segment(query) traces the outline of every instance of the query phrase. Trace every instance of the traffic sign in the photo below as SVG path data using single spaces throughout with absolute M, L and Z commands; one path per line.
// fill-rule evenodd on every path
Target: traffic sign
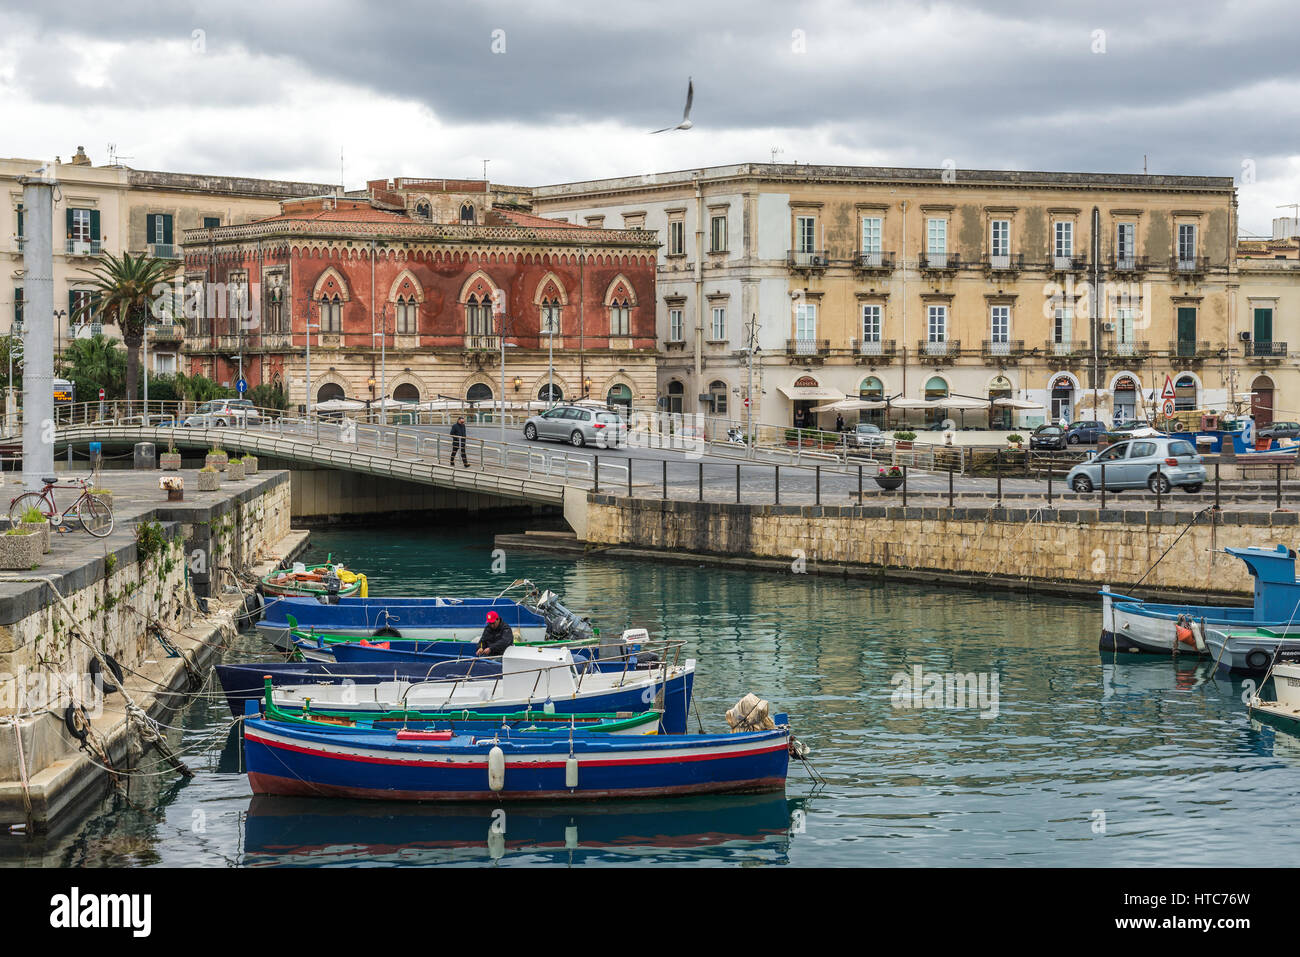
M 1167 418 L 1172 418 L 1175 413 L 1175 403 L 1173 399 L 1165 399 L 1162 407 L 1163 415 Z
M 745 398 L 743 401 L 744 403 L 744 407 L 747 408 L 750 406 L 750 402 L 749 398 Z
M 100 401 L 103 401 L 105 397 L 105 389 L 101 388 L 98 391 L 98 397 Z
M 241 377 L 236 381 L 235 386 L 237 393 L 243 395 L 247 390 L 247 383 L 245 379 Z
M 1164 387 L 1162 391 L 1162 399 L 1169 400 L 1173 400 L 1175 397 L 1175 391 L 1173 382 L 1171 376 L 1167 373 L 1165 380 Z

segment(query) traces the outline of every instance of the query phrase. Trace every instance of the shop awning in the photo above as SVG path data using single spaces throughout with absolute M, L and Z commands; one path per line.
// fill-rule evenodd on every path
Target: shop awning
M 994 406 L 1022 410 L 1040 410 L 1045 407 L 1040 403 L 1030 401 L 1021 399 L 1007 398 L 999 398 L 992 401 Z
M 882 400 L 871 400 L 847 399 L 815 407 L 811 411 L 818 412 L 847 412 L 882 409 L 887 407 L 887 403 Z
M 816 386 L 790 386 L 788 387 L 778 387 L 778 391 L 790 399 L 795 401 L 812 400 L 829 400 L 834 401 L 846 399 L 845 393 L 831 388 Z

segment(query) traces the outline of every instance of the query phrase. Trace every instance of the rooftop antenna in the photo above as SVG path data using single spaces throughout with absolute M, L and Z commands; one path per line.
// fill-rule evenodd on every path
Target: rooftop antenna
M 120 160 L 134 158 L 133 156 L 120 156 L 117 152 L 117 148 L 115 143 L 107 144 L 109 159 L 109 166 L 114 167 L 118 165 Z
M 1145 176 L 1148 171 L 1148 159 L 1147 154 L 1144 154 L 1144 159 L 1143 170 Z
M 486 159 L 482 159 L 483 167 L 483 180 L 487 182 L 487 166 L 490 160 Z
M 777 156 L 783 154 L 784 150 L 779 147 L 771 147 L 771 164 L 776 165 Z
M 344 158 L 343 147 L 341 144 L 340 149 L 340 196 L 345 191 L 344 168 Z

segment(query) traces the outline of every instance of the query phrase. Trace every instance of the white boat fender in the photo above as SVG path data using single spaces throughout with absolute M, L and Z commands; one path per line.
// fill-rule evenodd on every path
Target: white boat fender
M 566 760 L 565 769 L 565 786 L 569 789 L 575 789 L 578 785 L 578 761 L 575 756 L 571 756 Z
M 499 828 L 494 825 L 489 828 L 487 839 L 487 846 L 491 860 L 499 860 L 505 855 L 505 832 L 504 828 Z
M 489 786 L 492 791 L 503 791 L 505 783 L 505 760 L 504 753 L 499 746 L 494 745 L 488 753 L 488 774 Z
M 566 850 L 572 850 L 578 848 L 578 831 L 576 825 L 568 825 L 565 829 L 565 846 Z

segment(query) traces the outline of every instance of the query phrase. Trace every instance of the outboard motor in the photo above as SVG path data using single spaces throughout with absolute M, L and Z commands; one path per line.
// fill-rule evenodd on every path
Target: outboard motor
M 341 581 L 334 570 L 330 569 L 323 578 L 323 583 L 325 590 L 325 604 L 334 605 L 339 604 L 341 585 Z
M 549 590 L 543 592 L 536 601 L 536 608 L 546 621 L 548 638 L 556 640 L 567 640 L 572 641 L 593 640 L 595 635 L 589 620 L 578 616 L 566 608 L 559 600 L 558 596 Z

